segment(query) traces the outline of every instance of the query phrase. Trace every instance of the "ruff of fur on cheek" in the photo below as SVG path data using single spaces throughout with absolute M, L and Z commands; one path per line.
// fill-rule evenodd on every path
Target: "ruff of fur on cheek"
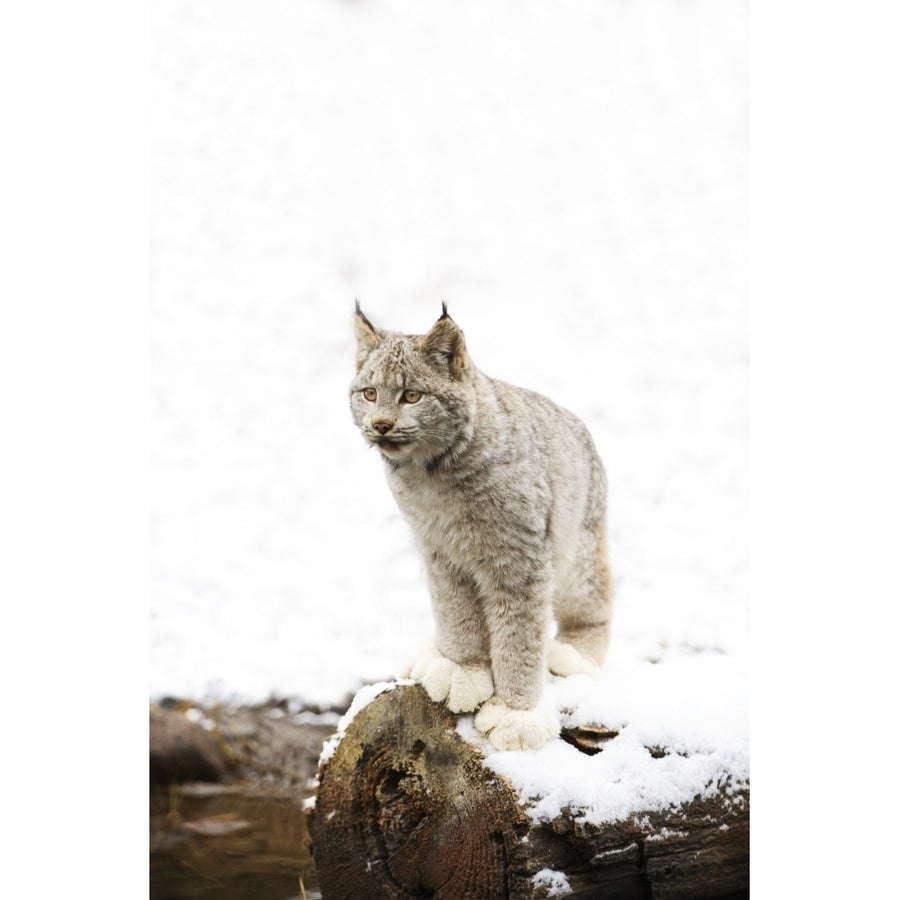
M 465 454 L 471 442 L 469 419 L 465 416 L 459 416 L 454 421 L 454 427 L 450 429 L 446 427 L 437 427 L 429 422 L 423 432 L 424 436 L 441 448 L 432 456 L 424 462 L 424 467 L 427 473 L 433 474 L 440 469 L 452 470 Z M 454 410 L 442 397 L 441 404 L 445 409 Z
M 429 459 L 424 464 L 424 468 L 427 473 L 434 474 L 445 460 L 451 450 L 448 449 Z

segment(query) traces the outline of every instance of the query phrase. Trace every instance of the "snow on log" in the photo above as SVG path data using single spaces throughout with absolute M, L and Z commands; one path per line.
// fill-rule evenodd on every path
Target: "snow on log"
M 534 815 L 534 797 L 523 802 L 512 783 L 487 764 L 480 746 L 462 736 L 455 717 L 417 686 L 404 684 L 376 687 L 353 705 L 338 736 L 326 748 L 320 761 L 318 794 L 309 825 L 318 876 L 324 900 L 435 898 L 449 900 L 496 897 L 520 900 L 556 897 L 591 898 L 735 898 L 749 896 L 749 784 L 721 785 L 677 806 L 636 812 L 616 821 L 592 822 L 572 803 L 549 820 Z M 566 729 L 557 751 L 564 754 L 602 753 L 616 734 L 592 722 Z

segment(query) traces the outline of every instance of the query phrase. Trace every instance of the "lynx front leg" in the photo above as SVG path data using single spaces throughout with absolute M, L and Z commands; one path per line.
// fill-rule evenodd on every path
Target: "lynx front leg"
M 558 735 L 560 724 L 555 714 L 541 703 L 546 659 L 547 611 L 543 587 L 523 597 L 495 596 L 490 604 L 487 617 L 491 636 L 491 659 L 496 695 L 482 707 L 475 719 L 475 726 L 500 750 L 537 749 Z
M 472 712 L 493 695 L 494 687 L 489 662 L 486 628 L 472 585 L 453 568 L 435 556 L 429 568 L 433 607 L 436 623 L 435 644 L 424 649 L 408 668 L 408 675 L 421 684 L 434 702 L 444 702 L 453 713 Z

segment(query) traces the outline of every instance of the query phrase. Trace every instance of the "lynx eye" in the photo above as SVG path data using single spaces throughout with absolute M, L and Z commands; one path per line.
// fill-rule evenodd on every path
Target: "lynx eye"
M 365 399 L 370 402 L 374 402 L 377 397 L 377 391 L 373 388 L 365 388 L 362 393 Z
M 422 395 L 420 392 L 413 390 L 404 390 L 402 397 L 403 402 L 410 404 L 416 403 L 421 399 Z

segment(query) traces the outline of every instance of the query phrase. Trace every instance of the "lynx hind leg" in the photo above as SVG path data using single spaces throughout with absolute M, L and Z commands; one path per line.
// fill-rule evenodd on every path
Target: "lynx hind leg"
M 535 750 L 557 737 L 560 730 L 560 722 L 556 715 L 542 704 L 532 709 L 522 710 L 510 708 L 496 696 L 482 706 L 474 720 L 475 727 L 490 740 L 498 750 Z
M 599 676 L 601 667 L 592 657 L 582 654 L 573 644 L 554 639 L 550 643 L 548 651 L 548 669 L 552 674 L 565 677 L 577 674 L 585 674 L 595 678 Z
M 428 645 L 406 666 L 405 674 L 421 685 L 433 701 L 445 703 L 449 710 L 454 713 L 472 712 L 494 695 L 493 676 L 488 668 L 478 665 L 459 665 L 442 654 L 432 645 Z
M 554 600 L 554 611 L 558 626 L 555 640 L 551 641 L 548 651 L 548 667 L 553 674 L 564 676 L 579 674 L 597 675 L 605 659 L 610 641 L 611 602 L 610 577 L 606 547 L 605 523 L 601 522 L 594 534 L 587 531 L 581 568 L 568 592 Z

